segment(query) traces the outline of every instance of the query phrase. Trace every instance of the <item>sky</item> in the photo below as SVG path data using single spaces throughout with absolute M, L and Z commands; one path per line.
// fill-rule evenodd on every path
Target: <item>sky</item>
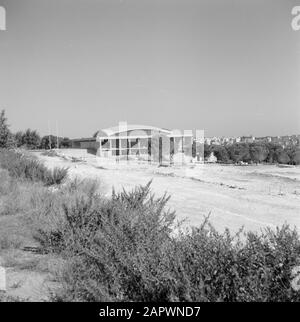
M 71 138 L 89 137 L 99 129 L 117 125 L 118 121 L 157 126 L 172 129 L 204 129 L 206 136 L 277 135 L 300 134 L 300 31 L 293 30 L 291 26 L 293 6 L 300 5 L 300 0 L 0 0 L 0 5 L 6 9 L 6 31 L 0 31 L 0 109 L 5 109 L 12 131 L 37 129 L 41 135 L 52 133 Z

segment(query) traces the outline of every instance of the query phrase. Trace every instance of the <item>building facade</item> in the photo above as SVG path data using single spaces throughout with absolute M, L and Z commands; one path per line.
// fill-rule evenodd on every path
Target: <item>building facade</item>
M 93 138 L 86 138 L 73 140 L 72 147 L 87 149 L 91 151 L 99 157 L 112 158 L 119 160 L 125 160 L 136 159 L 153 162 L 165 163 L 173 163 L 182 162 L 187 163 L 193 161 L 192 151 L 193 141 L 197 142 L 198 158 L 199 162 L 203 153 L 201 150 L 202 141 L 194 137 L 192 131 L 169 130 L 152 126 L 140 125 L 130 125 L 125 122 L 119 122 L 118 126 L 108 128 L 97 131 Z M 199 134 L 204 136 L 203 131 Z

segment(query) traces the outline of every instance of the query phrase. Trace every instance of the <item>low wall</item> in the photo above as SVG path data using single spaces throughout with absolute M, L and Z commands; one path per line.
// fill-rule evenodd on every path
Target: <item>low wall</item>
M 62 149 L 56 150 L 60 153 L 68 157 L 73 157 L 78 158 L 83 157 L 87 157 L 91 154 L 88 153 L 88 149 L 81 149 L 71 148 L 69 149 Z

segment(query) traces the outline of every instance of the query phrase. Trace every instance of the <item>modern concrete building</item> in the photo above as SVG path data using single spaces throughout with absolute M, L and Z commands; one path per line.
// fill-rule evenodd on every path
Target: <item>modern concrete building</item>
M 118 126 L 108 128 L 97 131 L 93 138 L 86 138 L 73 140 L 71 145 L 75 148 L 81 148 L 86 149 L 100 157 L 112 158 L 116 158 L 120 160 L 136 158 L 151 161 L 156 161 L 160 163 L 165 162 L 176 162 L 177 158 L 186 162 L 192 161 L 192 146 L 194 138 L 192 131 L 169 130 L 167 129 L 144 125 L 130 125 L 125 122 L 120 122 Z
M 88 152 L 96 154 L 97 146 L 96 142 L 96 138 L 92 137 L 90 138 L 85 138 L 73 139 L 71 140 L 72 144 L 72 148 L 80 149 L 84 149 L 91 150 Z

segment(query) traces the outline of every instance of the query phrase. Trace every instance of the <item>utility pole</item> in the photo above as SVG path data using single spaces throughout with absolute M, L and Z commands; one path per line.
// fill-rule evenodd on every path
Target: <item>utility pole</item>
M 49 145 L 51 151 L 51 138 L 50 129 L 49 120 L 48 122 L 48 126 L 49 140 Z
M 56 120 L 56 129 L 57 143 L 57 149 L 59 149 L 59 145 L 58 132 L 58 123 Z

